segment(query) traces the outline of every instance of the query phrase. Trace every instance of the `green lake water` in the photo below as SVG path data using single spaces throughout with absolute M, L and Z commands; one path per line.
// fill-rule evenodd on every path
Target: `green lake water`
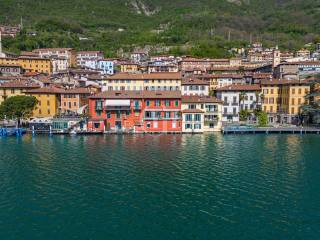
M 157 239 L 246 239 L 320 239 L 320 135 L 229 135 L 213 134 L 211 135 L 150 135 L 78 136 L 74 137 L 64 136 L 32 136 L 0 138 L 0 239 Z

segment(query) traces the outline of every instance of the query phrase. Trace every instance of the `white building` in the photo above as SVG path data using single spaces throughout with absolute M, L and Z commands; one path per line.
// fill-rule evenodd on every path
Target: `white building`
M 69 63 L 67 58 L 61 57 L 54 57 L 52 58 L 51 58 L 53 70 L 53 74 L 65 71 L 69 68 Z
M 98 64 L 98 61 L 103 59 L 104 57 L 104 53 L 100 51 L 78 51 L 76 55 L 76 61 L 78 66 L 81 67 L 86 67 L 92 69 L 96 69 Z
M 199 97 L 201 96 L 182 96 L 182 103 L 181 107 L 182 113 L 182 133 L 198 133 L 220 131 L 222 124 L 221 122 L 222 116 L 222 102 L 218 99 L 214 97 L 205 96 Z
M 222 122 L 239 122 L 239 112 L 242 110 L 247 110 L 250 112 L 259 107 L 260 101 L 259 97 L 261 92 L 261 89 L 259 85 L 231 85 L 229 86 L 223 87 L 216 90 L 218 98 L 223 101 Z
M 182 86 L 181 92 L 182 90 L 182 95 L 189 95 L 208 96 L 209 94 L 209 82 L 192 77 L 184 78 L 181 84 Z

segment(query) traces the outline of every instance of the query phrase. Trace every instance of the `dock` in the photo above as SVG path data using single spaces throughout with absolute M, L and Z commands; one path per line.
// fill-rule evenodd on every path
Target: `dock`
M 236 126 L 231 126 L 229 127 L 225 127 L 222 129 L 222 133 L 225 134 L 320 134 L 320 128 L 316 128 L 306 127 L 305 128 L 301 127 L 265 127 L 261 128 L 257 127 Z

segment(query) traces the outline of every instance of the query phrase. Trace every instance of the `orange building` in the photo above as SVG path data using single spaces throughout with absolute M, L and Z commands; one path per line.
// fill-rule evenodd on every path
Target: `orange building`
M 89 113 L 91 118 L 88 125 L 88 129 L 95 131 L 121 131 L 144 132 L 181 132 L 181 95 L 180 91 L 108 91 L 89 98 Z
M 85 113 L 85 108 L 88 104 L 88 98 L 91 94 L 90 90 L 86 88 L 77 88 L 75 89 L 70 89 L 66 90 L 61 93 L 61 113 L 68 114 L 72 113 L 79 114 Z

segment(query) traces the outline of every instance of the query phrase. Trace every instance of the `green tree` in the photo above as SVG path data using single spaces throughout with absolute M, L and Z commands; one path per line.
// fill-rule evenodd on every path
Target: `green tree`
M 246 97 L 247 96 L 245 92 L 241 92 L 239 95 L 239 106 L 242 111 L 244 106 L 244 101 Z M 241 105 L 242 102 L 242 107 Z
M 241 121 L 246 121 L 248 118 L 250 114 L 248 110 L 242 109 L 239 113 L 240 122 Z
M 256 115 L 258 119 L 258 121 L 259 127 L 263 127 L 267 126 L 268 121 L 268 117 L 266 112 L 261 111 L 257 111 L 256 114 Z
M 18 127 L 20 124 L 21 119 L 25 119 L 29 118 L 32 114 L 32 112 L 35 108 L 38 102 L 36 98 L 32 96 L 15 96 L 13 97 L 7 98 L 0 106 L 0 119 L 5 119 L 3 118 L 12 119 L 17 119 L 18 123 Z

